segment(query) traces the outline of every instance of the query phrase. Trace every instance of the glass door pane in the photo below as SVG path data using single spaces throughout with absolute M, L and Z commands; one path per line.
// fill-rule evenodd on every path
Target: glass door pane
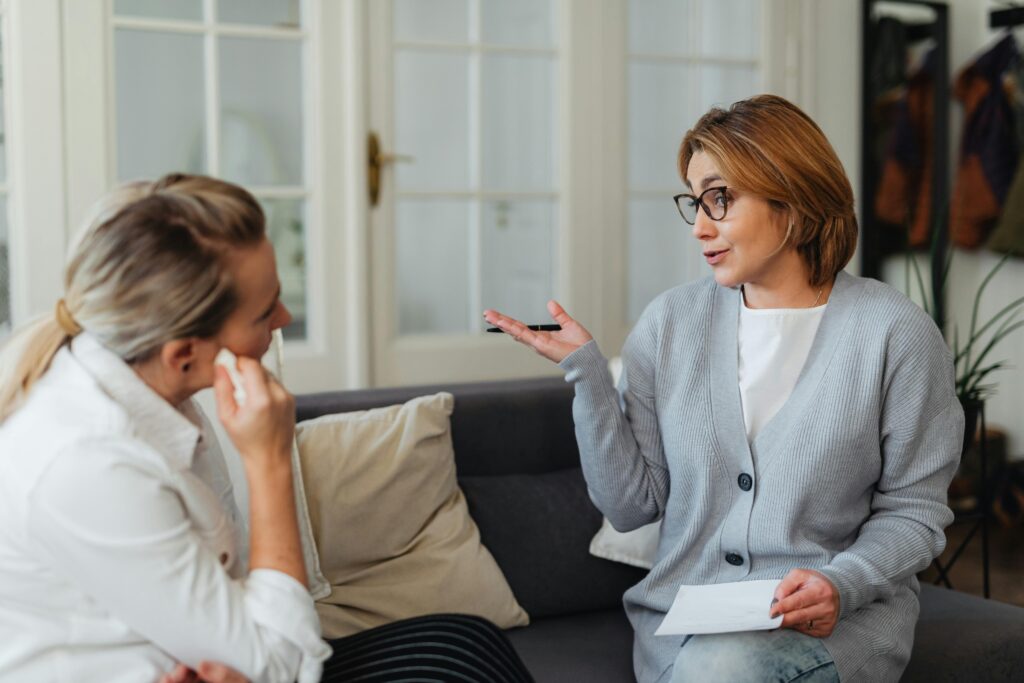
M 304 129 L 302 91 L 302 46 L 300 42 L 257 38 L 222 37 L 219 42 L 220 173 L 225 179 L 248 186 L 278 186 L 301 187 L 304 180 L 303 155 Z
M 172 171 L 210 174 L 245 186 L 258 198 L 266 214 L 268 236 L 275 246 L 284 302 L 292 312 L 294 323 L 284 330 L 286 339 L 305 339 L 309 333 L 307 261 L 309 182 L 306 166 L 308 130 L 306 105 L 308 37 L 301 28 L 300 3 L 289 0 L 230 1 L 193 4 L 120 0 L 114 4 L 114 60 L 116 115 L 117 179 L 156 178 Z
M 709 274 L 690 227 L 682 221 L 672 202 L 672 196 L 684 190 L 677 168 L 678 147 L 686 131 L 712 106 L 725 106 L 759 92 L 762 68 L 760 0 L 629 0 L 628 22 L 629 211 L 627 268 L 628 280 L 627 325 L 633 325 L 649 301 L 666 289 Z
M 4 335 L 11 330 L 10 285 L 10 277 L 8 239 L 8 214 L 7 199 L 5 195 L 0 194 L 0 336 Z
M 4 116 L 5 104 L 5 70 L 6 64 L 3 58 L 3 39 L 4 19 L 0 14 L 0 337 L 5 335 L 11 330 L 11 319 L 10 286 L 11 280 L 9 254 L 9 231 L 8 227 L 7 174 L 6 152 L 8 147 L 7 142 L 7 130 Z
M 301 0 L 217 0 L 217 21 L 223 23 L 245 24 L 288 28 L 298 28 L 301 24 Z
M 533 320 L 546 318 L 545 303 L 555 294 L 558 223 L 558 116 L 556 3 L 546 0 L 435 0 L 425 2 L 397 0 L 391 7 L 393 94 L 389 113 L 394 123 L 394 149 L 415 161 L 396 166 L 392 268 L 397 335 L 474 334 L 482 331 L 481 311 L 489 306 Z
M 208 173 L 205 113 L 203 36 L 140 30 L 116 29 L 114 39 L 117 148 L 117 176 L 119 180 L 153 179 L 170 171 L 193 173 Z
M 116 16 L 179 20 L 203 21 L 203 0 L 174 0 L 170 2 L 166 0 L 114 0 L 113 10 Z

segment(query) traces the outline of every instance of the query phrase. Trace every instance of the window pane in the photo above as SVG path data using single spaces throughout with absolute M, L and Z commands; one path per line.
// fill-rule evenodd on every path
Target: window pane
M 114 0 L 114 15 L 177 20 L 190 20 L 201 21 L 203 17 L 202 0 Z
M 292 323 L 282 330 L 286 339 L 304 339 L 307 334 L 307 327 L 305 213 L 305 201 L 297 199 L 260 199 L 265 213 L 268 237 L 274 246 L 279 277 L 282 289 L 281 299 L 293 317 Z
M 451 42 L 464 44 L 470 42 L 469 29 L 469 9 L 467 0 L 395 0 L 393 7 L 394 35 L 397 41 Z
M 557 153 L 556 130 L 555 64 L 552 58 L 514 55 L 484 55 L 483 60 L 481 105 L 482 109 L 482 128 L 483 188 L 491 190 L 551 190 L 555 188 Z
M 290 28 L 297 28 L 301 26 L 300 5 L 299 0 L 218 0 L 217 7 L 217 23 L 233 23 Z
M 206 172 L 204 110 L 203 40 L 201 36 L 120 29 L 115 32 L 115 67 L 117 131 L 117 177 L 122 180 L 157 177 L 171 171 Z
M 220 38 L 221 138 L 221 174 L 226 178 L 243 184 L 296 186 L 303 184 L 303 97 L 302 44 L 297 41 L 247 38 Z
M 0 195 L 0 335 L 9 332 L 11 327 L 10 308 L 10 283 L 11 279 L 9 265 L 8 230 L 7 199 L 5 195 Z
M 4 71 L 2 39 L 0 42 L 0 182 L 5 182 L 7 166 L 6 159 L 6 128 L 4 116 L 5 86 L 3 77 Z M 2 28 L 3 24 L 0 20 L 0 38 L 2 38 Z
M 758 83 L 758 71 L 755 67 L 725 66 L 706 64 L 701 67 L 701 99 L 704 111 L 714 106 L 725 108 L 737 101 L 757 94 L 760 90 Z
M 688 65 L 642 62 L 633 62 L 629 69 L 629 169 L 630 187 L 637 189 L 658 190 L 682 187 L 677 170 L 677 153 L 684 134 L 695 122 L 698 115 L 693 94 L 696 83 L 694 67 Z
M 549 0 L 488 0 L 480 4 L 482 31 L 481 41 L 486 44 L 494 44 L 539 47 L 553 47 L 555 32 L 555 15 L 553 3 Z
M 700 4 L 700 42 L 702 55 L 723 58 L 750 59 L 758 59 L 760 55 L 760 32 L 761 28 L 760 9 L 761 0 L 716 0 Z
M 629 0 L 629 51 L 635 53 L 653 53 L 682 55 L 694 53 L 687 36 L 692 35 L 691 26 L 692 6 L 690 0 Z M 712 3 L 703 3 L 702 7 Z
M 519 201 L 499 200 L 485 203 L 483 207 L 482 246 L 482 308 L 493 308 L 530 324 L 551 322 L 545 303 L 554 296 L 557 245 L 555 231 L 557 223 L 557 204 L 553 201 Z
M 703 263 L 700 245 L 692 235 L 690 227 L 683 222 L 670 197 L 653 199 L 631 199 L 630 204 L 628 258 L 629 269 L 628 322 L 634 324 L 648 303 L 660 293 L 675 286 L 695 279 L 709 273 Z
M 395 151 L 415 157 L 413 163 L 401 163 L 396 166 L 396 187 L 406 190 L 464 190 L 470 188 L 470 107 L 469 94 L 470 60 L 468 55 L 400 50 L 395 54 Z
M 477 206 L 469 201 L 447 200 L 399 200 L 396 204 L 395 254 L 395 270 L 398 317 L 398 330 L 400 335 L 432 333 L 466 333 L 469 328 L 470 279 L 469 250 L 470 228 Z

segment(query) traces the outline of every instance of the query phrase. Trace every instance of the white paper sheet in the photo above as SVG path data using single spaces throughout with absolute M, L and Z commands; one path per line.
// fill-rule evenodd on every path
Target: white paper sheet
M 669 611 L 654 635 L 686 635 L 775 629 L 780 625 L 783 619 L 781 615 L 774 619 L 769 617 L 772 602 L 779 580 L 759 580 L 753 581 L 691 586 L 687 585 L 681 586 Z

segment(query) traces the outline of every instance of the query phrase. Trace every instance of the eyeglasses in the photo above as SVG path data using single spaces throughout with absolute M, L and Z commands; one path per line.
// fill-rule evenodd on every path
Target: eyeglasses
M 698 207 L 703 209 L 705 213 L 710 219 L 717 221 L 724 219 L 730 204 L 733 200 L 730 190 L 726 185 L 707 189 L 698 196 L 690 194 L 680 194 L 673 197 L 678 210 L 684 221 L 692 226 L 696 222 Z M 710 195 L 709 200 L 704 199 Z

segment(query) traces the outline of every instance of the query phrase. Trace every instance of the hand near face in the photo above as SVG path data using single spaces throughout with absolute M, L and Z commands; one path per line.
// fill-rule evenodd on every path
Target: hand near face
M 245 676 L 234 670 L 220 663 L 203 661 L 199 666 L 198 672 L 180 664 L 170 673 L 162 677 L 158 683 L 249 683 Z
M 245 357 L 238 357 L 237 367 L 243 381 L 246 397 L 244 403 L 240 405 L 236 402 L 231 379 L 224 367 L 217 366 L 215 370 L 214 390 L 217 406 L 218 415 L 228 434 L 242 456 L 246 465 L 274 463 L 285 455 L 290 458 L 295 418 L 293 397 L 263 367 L 259 361 Z
M 525 324 L 491 309 L 484 311 L 484 318 L 488 323 L 497 327 L 520 343 L 531 348 L 540 355 L 554 362 L 558 363 L 580 347 L 593 339 L 590 333 L 581 325 L 567 314 L 559 304 L 553 300 L 548 302 L 547 309 L 553 320 L 563 328 L 556 332 L 536 331 L 528 329 Z
M 838 621 L 840 610 L 840 595 L 834 584 L 823 574 L 814 570 L 800 569 L 793 569 L 784 578 L 775 591 L 775 598 L 778 602 L 773 604 L 771 616 L 785 615 L 781 627 L 790 628 L 815 637 L 826 637 L 830 635 Z

